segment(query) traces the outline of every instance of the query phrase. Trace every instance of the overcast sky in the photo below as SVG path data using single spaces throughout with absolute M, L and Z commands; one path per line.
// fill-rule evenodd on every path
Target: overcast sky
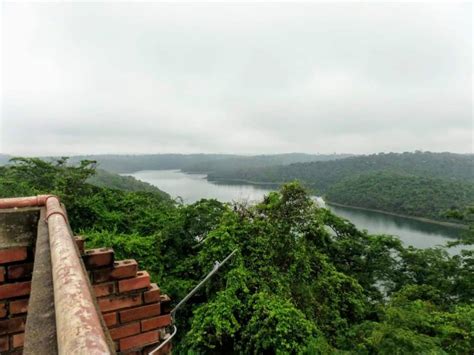
M 147 153 L 189 152 L 266 153 L 292 152 L 325 153 L 339 152 L 358 153 L 423 150 L 462 152 L 473 152 L 472 86 L 472 10 L 470 4 L 347 4 L 207 4 L 107 3 L 84 3 L 3 3 L 2 8 L 2 69 L 1 152 L 16 154 Z

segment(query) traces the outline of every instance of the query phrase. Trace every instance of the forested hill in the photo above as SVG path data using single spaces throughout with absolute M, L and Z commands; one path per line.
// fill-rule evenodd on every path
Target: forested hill
M 328 161 L 346 158 L 352 156 L 348 154 L 324 154 L 314 155 L 299 153 L 291 153 L 287 154 L 265 155 L 227 157 L 223 159 L 217 159 L 205 161 L 187 165 L 181 168 L 184 172 L 193 173 L 217 174 L 234 171 L 237 169 L 245 169 L 283 165 L 288 165 L 296 163 L 300 163 L 322 161 Z
M 102 169 L 97 169 L 94 174 L 87 179 L 87 183 L 89 183 L 92 185 L 105 188 L 118 189 L 116 190 L 135 192 L 142 191 L 147 192 L 158 193 L 164 197 L 169 198 L 171 197 L 166 193 L 155 186 L 137 179 L 131 176 L 122 176 L 118 174 L 109 172 Z
M 446 220 L 446 211 L 462 208 L 474 204 L 474 182 L 432 178 L 420 176 L 406 175 L 389 172 L 372 172 L 344 179 L 333 185 L 325 192 L 325 196 L 329 201 L 343 204 L 388 212 L 415 217 L 423 217 L 438 220 Z
M 69 163 L 76 164 L 83 160 L 91 160 L 96 161 L 101 169 L 111 172 L 122 173 L 130 173 L 142 170 L 156 170 L 179 169 L 185 172 L 192 173 L 223 173 L 238 169 L 245 169 L 274 166 L 308 162 L 337 160 L 353 156 L 349 154 L 316 154 L 294 153 L 286 153 L 284 154 L 262 155 L 249 156 L 225 154 L 154 154 L 132 155 L 86 155 L 74 156 L 69 159 Z M 12 157 L 8 155 L 0 155 L 0 165 L 6 164 Z M 47 161 L 55 161 L 59 157 L 39 157 Z
M 265 167 L 277 165 L 286 165 L 298 162 L 324 161 L 345 158 L 351 155 L 345 154 L 315 155 L 300 153 L 290 153 L 286 154 L 264 155 L 249 156 L 222 154 L 160 154 L 138 155 L 100 155 L 78 156 L 70 158 L 72 162 L 78 162 L 83 159 L 96 160 L 101 168 L 112 172 L 127 173 L 142 170 L 153 170 L 180 169 L 186 172 L 200 173 L 219 172 L 225 172 L 236 168 L 247 169 L 255 167 Z
M 320 162 L 298 163 L 285 166 L 276 166 L 216 172 L 208 174 L 209 180 L 234 180 L 252 183 L 282 183 L 295 180 L 301 181 L 316 193 L 324 196 L 330 201 L 348 205 L 373 209 L 416 217 L 424 217 L 443 221 L 446 209 L 457 208 L 464 208 L 474 203 L 474 156 L 465 154 L 418 152 L 397 154 L 393 153 L 350 157 L 345 159 Z
M 282 183 L 287 181 L 298 180 L 305 182 L 317 190 L 324 191 L 331 185 L 345 178 L 368 172 L 385 171 L 434 178 L 474 181 L 474 156 L 465 154 L 418 152 L 414 153 L 382 153 L 371 155 L 351 157 L 339 160 L 303 163 L 297 163 L 286 166 L 277 166 L 246 169 L 238 169 L 231 171 L 209 174 L 209 180 L 229 180 L 234 179 L 255 182 L 261 182 Z

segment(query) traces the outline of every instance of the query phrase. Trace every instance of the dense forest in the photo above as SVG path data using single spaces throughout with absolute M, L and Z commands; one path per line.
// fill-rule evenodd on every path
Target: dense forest
M 276 166 L 242 169 L 225 172 L 209 173 L 208 178 L 215 181 L 238 181 L 254 183 L 283 183 L 296 180 L 301 182 L 315 193 L 321 195 L 334 202 L 413 216 L 444 220 L 444 213 L 447 208 L 465 208 L 474 201 L 474 156 L 466 154 L 416 152 L 414 153 L 383 153 L 365 156 L 357 156 L 339 160 L 291 164 L 286 166 Z
M 398 239 L 387 235 L 370 235 L 313 203 L 307 191 L 297 183 L 286 184 L 277 192 L 272 192 L 256 205 L 224 204 L 214 200 L 202 200 L 190 205 L 176 203 L 158 191 L 126 191 L 114 188 L 94 186 L 88 182 L 95 173 L 94 162 L 83 161 L 72 167 L 64 158 L 54 163 L 35 159 L 17 159 L 11 164 L 0 168 L 0 197 L 52 193 L 59 195 L 67 207 L 73 231 L 87 236 L 89 246 L 113 246 L 118 258 L 136 258 L 176 303 L 213 267 L 214 260 L 221 260 L 233 250 L 238 252 L 177 316 L 178 336 L 174 342 L 174 352 L 178 354 L 200 353 L 207 354 L 323 354 L 346 353 L 371 354 L 472 354 L 474 349 L 474 253 L 471 248 L 455 256 L 448 254 L 445 248 L 425 249 L 405 248 Z M 474 209 L 450 211 L 451 217 L 473 222 Z M 474 238 L 473 226 L 458 243 L 472 243 Z
M 465 182 L 456 180 L 436 179 L 427 177 L 387 172 L 374 172 L 359 175 L 345 179 L 329 187 L 325 194 L 326 198 L 330 201 L 347 205 L 357 206 L 415 217 L 425 217 L 435 220 L 448 220 L 445 214 L 446 210 L 461 209 L 474 204 L 474 182 Z

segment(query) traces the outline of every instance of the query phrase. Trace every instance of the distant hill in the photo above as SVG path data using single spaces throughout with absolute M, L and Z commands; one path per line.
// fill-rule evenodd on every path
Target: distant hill
M 266 167 L 282 165 L 288 165 L 296 163 L 300 163 L 320 161 L 328 161 L 346 158 L 352 156 L 348 154 L 314 155 L 299 153 L 289 153 L 287 154 L 266 155 L 246 156 L 241 156 L 227 157 L 220 159 L 214 159 L 187 165 L 181 168 L 184 172 L 214 174 L 218 174 L 235 171 L 237 169 L 246 169 Z
M 371 155 L 351 157 L 339 160 L 298 163 L 287 165 L 217 171 L 209 174 L 207 179 L 215 181 L 237 181 L 251 183 L 263 183 L 280 184 L 290 181 L 298 180 L 317 194 L 325 196 L 329 201 L 355 206 L 414 216 L 443 220 L 446 210 L 450 208 L 463 208 L 474 203 L 474 154 L 416 152 L 414 153 L 383 153 Z
M 170 197 L 167 193 L 152 185 L 148 183 L 139 180 L 133 177 L 129 176 L 123 176 L 103 170 L 104 169 L 97 169 L 95 174 L 86 181 L 93 185 L 100 187 L 112 188 L 118 190 L 134 192 L 141 191 L 157 193 L 163 196 L 163 197 L 170 198 Z
M 301 153 L 289 153 L 287 154 L 263 155 L 249 156 L 222 154 L 161 154 L 139 155 L 99 155 L 77 156 L 71 157 L 71 162 L 77 162 L 84 159 L 96 160 L 101 168 L 108 171 L 122 173 L 128 173 L 143 170 L 153 170 L 180 169 L 186 172 L 197 172 L 201 173 L 218 172 L 224 172 L 237 167 L 243 169 L 258 167 L 264 167 L 278 165 L 286 165 L 298 162 L 324 161 L 345 158 L 351 155 L 345 154 L 319 155 L 313 155 Z
M 94 155 L 72 156 L 70 159 L 71 162 L 78 162 L 85 159 L 98 161 L 99 168 L 112 172 L 123 173 L 130 173 L 142 170 L 154 170 L 177 169 L 181 169 L 186 166 L 208 161 L 217 160 L 229 157 L 233 157 L 233 155 L 209 154 L 150 154 L 148 155 Z
M 446 220 L 445 212 L 451 209 L 460 210 L 467 206 L 474 204 L 474 182 L 456 180 L 438 179 L 387 172 L 372 172 L 345 179 L 333 185 L 325 192 L 325 196 L 329 201 L 351 206 L 356 206 L 416 217 L 423 217 L 438 220 Z
M 434 178 L 474 181 L 474 155 L 446 153 L 417 152 L 415 153 L 381 153 L 372 155 L 356 156 L 343 159 L 328 161 L 322 161 L 275 166 L 246 169 L 237 169 L 230 171 L 209 174 L 209 180 L 238 180 L 254 182 L 282 183 L 288 181 L 299 180 L 322 193 L 331 185 L 340 181 L 345 178 L 369 172 L 384 171 Z
M 196 173 L 218 173 L 233 170 L 237 168 L 244 169 L 299 163 L 321 161 L 326 161 L 346 158 L 353 155 L 347 154 L 316 154 L 294 153 L 288 153 L 284 154 L 264 155 L 249 156 L 226 154 L 157 154 L 123 155 L 108 154 L 102 155 L 82 155 L 70 157 L 69 162 L 74 164 L 84 160 L 94 160 L 98 162 L 98 167 L 109 172 L 124 173 L 130 173 L 142 170 L 156 170 L 179 169 L 185 172 Z M 0 155 L 0 165 L 6 164 L 11 157 L 8 155 Z M 55 157 L 42 157 L 42 159 L 50 161 L 55 159 Z

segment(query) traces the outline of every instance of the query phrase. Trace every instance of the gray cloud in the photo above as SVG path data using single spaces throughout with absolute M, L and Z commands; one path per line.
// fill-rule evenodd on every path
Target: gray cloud
M 473 148 L 472 93 L 472 13 L 470 4 L 379 4 L 373 3 L 319 4 L 171 5 L 152 3 L 6 3 L 2 5 L 2 152 L 21 154 L 200 152 L 270 153 L 294 151 L 363 153 L 420 149 L 438 151 L 470 152 Z

